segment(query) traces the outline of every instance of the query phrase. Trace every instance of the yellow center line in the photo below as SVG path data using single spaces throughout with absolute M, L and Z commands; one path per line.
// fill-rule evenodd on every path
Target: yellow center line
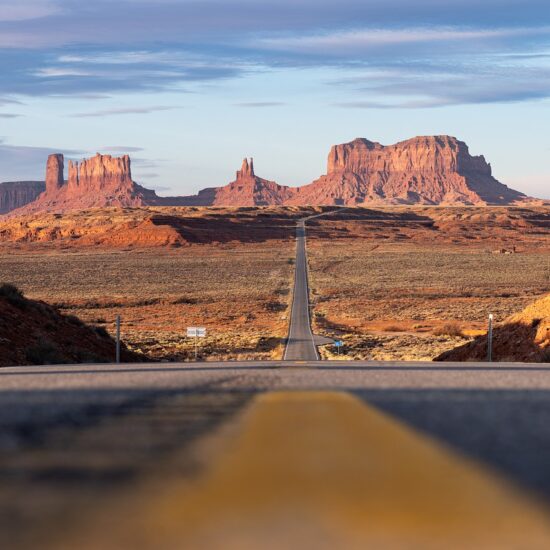
M 282 392 L 264 394 L 256 398 L 239 420 L 233 436 L 203 475 L 193 483 L 176 482 L 138 507 L 124 534 L 128 547 L 143 548 L 363 548 L 499 548 L 550 548 L 549 514 L 545 507 L 481 465 L 461 456 L 347 393 L 327 392 Z

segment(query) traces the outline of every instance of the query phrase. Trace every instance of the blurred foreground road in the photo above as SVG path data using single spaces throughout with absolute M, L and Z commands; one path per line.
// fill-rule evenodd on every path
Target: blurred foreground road
M 63 366 L 0 369 L 0 547 L 4 548 L 335 548 L 405 548 L 550 548 L 550 365 L 324 362 L 287 362 Z

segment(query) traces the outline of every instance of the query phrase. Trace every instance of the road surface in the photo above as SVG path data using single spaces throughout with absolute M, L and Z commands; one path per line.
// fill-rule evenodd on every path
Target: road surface
M 289 332 L 284 356 L 284 360 L 293 361 L 301 360 L 308 361 L 314 361 L 319 359 L 316 343 L 312 332 L 309 305 L 309 294 L 306 240 L 305 220 L 301 220 L 297 225 L 296 236 L 295 278 Z
M 318 335 L 314 335 L 311 326 L 311 317 L 309 297 L 310 293 L 308 275 L 306 227 L 307 222 L 318 217 L 328 216 L 336 212 L 341 212 L 346 209 L 342 208 L 334 211 L 330 211 L 303 218 L 297 223 L 296 238 L 295 277 L 289 331 L 284 354 L 284 360 L 293 361 L 315 361 L 321 359 L 316 346 L 332 342 L 332 340 Z
M 548 503 L 550 494 L 550 366 L 534 365 L 282 361 L 278 362 L 63 366 L 0 369 L 0 545 L 5 548 L 188 548 L 261 547 L 269 539 L 271 548 L 306 547 L 509 548 L 548 548 Z

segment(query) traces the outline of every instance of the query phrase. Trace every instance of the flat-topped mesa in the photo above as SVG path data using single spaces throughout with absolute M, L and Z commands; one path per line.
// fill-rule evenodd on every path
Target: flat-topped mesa
M 133 187 L 130 156 L 126 155 L 122 157 L 113 157 L 109 155 L 102 155 L 98 153 L 95 157 L 81 161 L 80 163 L 69 161 L 68 186 L 68 194 L 82 194 L 91 191 L 117 190 L 128 189 Z
M 236 179 L 238 180 L 249 177 L 255 177 L 254 168 L 253 157 L 249 161 L 246 157 L 243 161 L 241 170 L 236 172 Z
M 442 175 L 450 173 L 467 174 L 479 174 L 490 177 L 492 173 L 491 167 L 482 156 L 471 156 L 467 144 L 451 136 L 424 136 L 414 138 L 389 146 L 384 146 L 379 143 L 373 142 L 363 138 L 359 138 L 349 143 L 335 146 L 331 149 L 328 160 L 328 174 L 344 171 L 352 172 L 357 174 L 373 172 L 390 173 L 406 172 L 411 173 L 435 173 Z
M 510 204 L 527 200 L 526 196 L 503 185 L 493 177 L 491 167 L 482 156 L 471 156 L 467 144 L 449 136 L 423 136 L 388 146 L 362 138 L 356 139 L 349 143 L 333 146 L 329 154 L 327 175 L 323 176 L 311 184 L 298 188 L 287 204 L 300 205 L 329 205 L 334 204 L 350 206 L 365 204 L 429 204 L 433 205 L 468 204 Z
M 60 189 L 64 184 L 64 158 L 63 154 L 53 154 L 48 157 L 46 172 L 46 193 L 53 193 Z

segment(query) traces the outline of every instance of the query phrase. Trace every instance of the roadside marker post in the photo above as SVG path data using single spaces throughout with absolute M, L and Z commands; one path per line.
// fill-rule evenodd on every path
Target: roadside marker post
M 198 338 L 205 338 L 207 333 L 206 328 L 202 327 L 187 327 L 187 337 L 195 339 L 195 361 L 198 361 Z
M 488 338 L 487 359 L 488 362 L 492 362 L 493 342 L 493 322 L 494 318 L 493 314 L 490 314 L 489 317 Z
M 117 315 L 116 320 L 116 363 L 120 365 L 121 359 L 121 319 L 120 315 Z

